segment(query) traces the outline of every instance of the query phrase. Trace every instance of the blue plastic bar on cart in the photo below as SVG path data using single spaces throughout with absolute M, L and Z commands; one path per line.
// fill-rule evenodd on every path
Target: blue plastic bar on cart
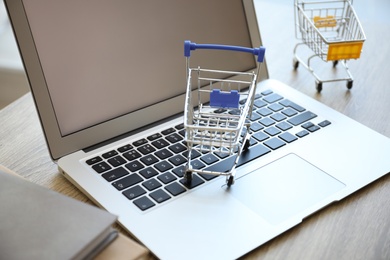
M 210 94 L 210 106 L 212 107 L 225 108 L 238 108 L 239 106 L 239 100 L 240 96 L 237 90 L 232 90 L 229 92 L 223 92 L 222 93 L 220 89 L 213 89 L 211 93 Z
M 258 56 L 257 61 L 259 62 L 263 62 L 264 60 L 265 51 L 265 47 L 260 46 L 259 48 L 252 48 L 237 46 L 226 45 L 212 44 L 197 44 L 190 41 L 185 41 L 184 44 L 184 56 L 186 57 L 190 57 L 191 53 L 191 51 L 198 49 L 208 49 L 221 50 L 225 50 L 243 52 L 251 53 Z

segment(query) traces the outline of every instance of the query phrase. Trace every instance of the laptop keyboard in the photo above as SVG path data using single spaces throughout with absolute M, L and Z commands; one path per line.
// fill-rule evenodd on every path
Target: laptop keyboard
M 186 183 L 183 178 L 187 155 L 187 148 L 184 140 L 185 130 L 182 123 L 167 129 L 131 143 L 86 160 L 87 164 L 119 192 L 143 211 L 150 209 L 211 180 L 219 176 L 215 175 L 193 173 L 193 178 L 190 184 Z M 242 153 L 239 159 L 237 167 L 298 140 L 329 125 L 329 121 L 325 120 L 317 124 L 311 122 L 317 115 L 295 103 L 274 92 L 268 90 L 256 95 L 251 119 L 251 128 L 252 134 L 248 150 Z M 235 160 L 235 156 L 221 153 L 201 153 L 192 151 L 192 168 L 223 172 L 230 170 Z M 221 113 L 234 113 L 234 110 L 219 109 Z M 299 128 L 294 133 L 288 132 L 295 126 Z

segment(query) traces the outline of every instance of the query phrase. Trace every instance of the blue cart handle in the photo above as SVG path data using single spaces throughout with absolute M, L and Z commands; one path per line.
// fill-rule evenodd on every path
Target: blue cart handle
M 198 49 L 205 49 L 224 50 L 235 51 L 251 53 L 258 56 L 257 61 L 259 62 L 263 62 L 264 60 L 265 51 L 265 47 L 260 46 L 259 48 L 250 48 L 238 46 L 225 45 L 211 44 L 197 44 L 190 41 L 185 41 L 184 44 L 184 56 L 186 57 L 190 57 L 191 53 L 191 51 Z

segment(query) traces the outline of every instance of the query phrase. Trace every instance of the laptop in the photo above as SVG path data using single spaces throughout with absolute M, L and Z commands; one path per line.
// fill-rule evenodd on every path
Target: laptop
M 253 0 L 226 1 L 222 0 L 176 1 L 94 1 L 5 0 L 50 153 L 63 175 L 100 207 L 119 216 L 118 223 L 160 259 L 234 259 L 242 256 L 303 221 L 307 217 L 330 204 L 340 200 L 389 172 L 390 139 L 385 137 L 276 80 L 269 79 L 266 62 L 262 64 L 253 112 L 250 119 L 252 136 L 248 150 L 242 153 L 237 166 L 234 184 L 228 187 L 225 177 L 194 173 L 191 183 L 183 182 L 186 148 L 183 114 L 185 101 L 186 77 L 183 43 L 188 40 L 198 43 L 217 43 L 255 48 L 262 45 Z M 220 51 L 197 50 L 191 57 L 191 65 L 221 70 L 242 71 L 256 71 L 256 56 Z M 211 169 L 225 171 L 231 156 L 225 157 L 215 153 L 194 153 L 194 165 L 200 169 Z

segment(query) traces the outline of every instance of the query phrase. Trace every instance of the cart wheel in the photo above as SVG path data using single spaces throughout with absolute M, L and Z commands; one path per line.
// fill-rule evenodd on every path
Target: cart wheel
M 234 177 L 232 176 L 230 176 L 227 181 L 227 186 L 229 187 L 234 184 Z
M 334 60 L 336 61 L 333 61 L 333 67 L 335 68 L 337 66 L 338 62 L 338 60 Z
M 247 139 L 244 144 L 243 149 L 243 151 L 245 151 L 249 148 L 250 144 L 250 140 L 248 139 Z
M 347 89 L 351 89 L 353 86 L 353 80 L 348 80 L 347 83 Z
M 190 171 L 186 171 L 184 175 L 184 179 L 186 183 L 191 183 L 192 179 L 192 172 Z
M 294 58 L 293 61 L 293 66 L 294 70 L 297 70 L 299 66 L 299 61 L 298 60 Z
M 322 82 L 317 81 L 315 82 L 316 84 L 316 89 L 318 93 L 319 91 L 319 94 L 322 90 Z

